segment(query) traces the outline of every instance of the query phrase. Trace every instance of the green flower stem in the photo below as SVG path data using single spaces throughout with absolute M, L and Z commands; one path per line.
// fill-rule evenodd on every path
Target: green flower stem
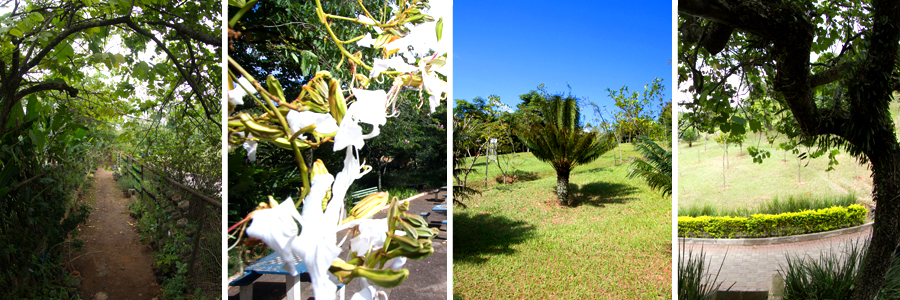
M 237 21 L 241 19 L 243 15 L 253 7 L 255 6 L 255 5 L 258 0 L 251 0 L 244 5 L 234 16 L 231 20 L 229 20 L 228 26 L 229 28 L 233 28 L 236 24 Z
M 253 77 L 241 66 L 229 56 L 228 57 L 229 64 L 236 68 L 240 74 L 248 79 L 251 84 L 258 84 L 257 80 Z M 257 103 L 261 107 L 265 109 L 268 113 L 272 113 L 267 106 L 262 103 L 260 99 L 259 99 L 248 90 L 244 88 L 248 95 L 250 95 Z M 228 74 L 236 78 L 230 69 Z M 254 86 L 258 91 L 263 90 L 255 86 Z M 264 93 L 260 92 L 261 96 Z
M 316 0 L 316 11 L 319 15 L 321 24 L 325 27 L 330 37 L 342 54 L 350 60 L 354 61 L 357 65 L 362 67 L 368 70 L 372 70 L 372 67 L 367 65 L 359 59 L 350 54 L 343 46 L 340 42 L 340 40 L 335 34 L 328 23 L 324 12 L 320 0 Z
M 251 92 L 247 88 L 240 84 L 237 84 L 253 99 L 255 100 L 258 105 L 258 106 L 262 107 L 268 112 L 269 112 L 268 107 L 262 104 L 261 100 L 260 100 Z M 236 78 L 236 77 L 232 72 L 231 70 L 228 70 L 229 75 L 234 78 Z M 251 83 L 256 81 L 252 77 L 248 77 Z M 244 76 L 248 76 L 250 75 L 246 75 Z

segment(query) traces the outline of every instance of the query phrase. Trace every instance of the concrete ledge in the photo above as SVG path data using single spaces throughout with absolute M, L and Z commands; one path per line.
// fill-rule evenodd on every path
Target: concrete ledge
M 847 234 L 856 233 L 870 228 L 874 224 L 870 222 L 862 225 L 853 227 L 824 232 L 780 237 L 762 238 L 732 239 L 716 239 L 694 238 L 683 238 L 679 237 L 679 243 L 702 245 L 734 245 L 739 246 L 762 245 L 768 245 L 800 242 L 818 240 Z

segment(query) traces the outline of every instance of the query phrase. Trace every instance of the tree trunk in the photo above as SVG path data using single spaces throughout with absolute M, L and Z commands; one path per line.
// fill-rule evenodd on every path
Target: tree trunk
M 567 206 L 568 202 L 568 196 L 569 192 L 568 189 L 570 170 L 566 169 L 564 170 L 557 170 L 557 192 L 558 200 L 561 206 Z
M 864 263 L 860 268 L 853 299 L 874 299 L 884 282 L 884 276 L 890 267 L 892 257 L 900 239 L 900 154 L 893 150 L 892 153 L 879 158 L 870 156 L 873 176 L 873 198 L 876 202 L 876 210 L 871 242 Z

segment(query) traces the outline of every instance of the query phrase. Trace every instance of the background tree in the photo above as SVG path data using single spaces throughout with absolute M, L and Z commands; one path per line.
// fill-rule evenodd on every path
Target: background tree
M 557 195 L 559 203 L 564 206 L 568 204 L 568 193 L 570 172 L 575 166 L 591 162 L 615 146 L 613 135 L 596 132 L 584 132 L 581 123 L 580 109 L 578 105 L 578 98 L 570 94 L 566 95 L 543 95 L 544 101 L 539 104 L 542 118 L 540 122 L 519 130 L 519 136 L 526 145 L 539 160 L 550 163 L 557 172 Z
M 780 110 L 789 110 L 793 117 L 778 130 L 783 133 L 801 135 L 820 148 L 840 148 L 864 162 L 870 161 L 874 186 L 873 195 L 877 210 L 871 242 L 865 261 L 860 268 L 852 299 L 873 299 L 880 289 L 900 238 L 900 150 L 889 108 L 892 91 L 897 89 L 897 59 L 900 42 L 900 8 L 895 1 L 876 0 L 870 1 L 821 2 L 803 1 L 762 3 L 733 0 L 679 1 L 679 82 L 693 81 L 688 90 L 694 97 L 686 106 L 696 113 L 708 112 L 723 131 L 762 130 L 760 122 L 747 122 L 733 113 L 742 106 L 732 106 L 737 89 L 726 82 L 733 74 L 741 77 L 751 95 L 766 94 L 771 97 L 748 97 L 747 101 L 770 101 Z M 819 55 L 811 62 L 811 54 Z

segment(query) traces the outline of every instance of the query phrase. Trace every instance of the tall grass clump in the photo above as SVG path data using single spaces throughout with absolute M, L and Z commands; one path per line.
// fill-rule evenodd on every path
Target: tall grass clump
M 869 246 L 867 241 L 860 244 L 858 240 L 856 243 L 848 244 L 846 249 L 840 253 L 828 252 L 820 254 L 819 259 L 806 258 L 789 254 L 785 258 L 785 265 L 781 266 L 779 272 L 783 275 L 785 284 L 784 299 L 831 299 L 838 300 L 850 298 L 859 268 L 864 259 L 865 250 Z
M 800 212 L 806 210 L 816 210 L 838 206 L 845 207 L 856 203 L 856 195 L 852 192 L 845 195 L 837 196 L 832 195 L 820 196 L 801 195 L 795 196 L 789 196 L 785 199 L 781 199 L 776 197 L 769 201 L 761 204 L 755 208 L 739 208 L 727 209 L 714 206 L 709 204 L 687 206 L 689 207 L 679 208 L 679 216 L 689 216 L 693 217 L 706 216 L 714 216 L 749 217 L 754 214 L 779 214 L 793 212 Z
M 678 262 L 678 299 L 703 300 L 714 300 L 723 283 L 718 281 L 719 274 L 724 263 L 724 258 L 714 276 L 710 273 L 704 277 L 704 271 L 708 268 L 705 264 L 705 255 L 702 250 L 696 255 L 690 252 L 685 251 L 682 248 L 681 257 Z M 734 284 L 733 282 L 724 292 L 729 291 Z
M 864 262 L 866 252 L 869 245 L 868 241 L 857 242 L 848 245 L 840 254 L 830 253 L 820 255 L 819 259 L 805 258 L 790 255 L 786 255 L 786 264 L 781 266 L 779 271 L 784 277 L 785 282 L 784 299 L 850 299 L 854 286 L 860 265 Z M 895 256 L 892 262 L 891 267 L 885 276 L 885 280 L 879 293 L 877 299 L 900 299 L 900 257 Z
M 415 195 L 419 194 L 419 193 L 416 189 L 404 187 L 399 187 L 401 188 L 389 188 L 384 191 L 388 192 L 392 199 L 395 196 L 402 200 Z

